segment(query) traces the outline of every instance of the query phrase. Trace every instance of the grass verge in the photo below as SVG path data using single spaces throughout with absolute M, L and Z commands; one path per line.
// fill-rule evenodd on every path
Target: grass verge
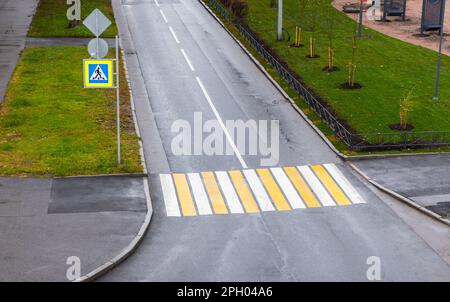
M 248 25 L 272 49 L 298 74 L 309 87 L 319 95 L 335 110 L 339 117 L 360 133 L 383 133 L 396 132 L 388 126 L 399 122 L 399 101 L 413 88 L 413 109 L 409 116 L 409 121 L 414 127 L 414 131 L 450 131 L 450 57 L 443 56 L 440 89 L 441 100 L 437 102 L 433 101 L 436 62 L 437 58 L 436 52 L 395 39 L 369 29 L 364 30 L 365 37 L 357 40 L 356 81 L 364 86 L 359 90 L 343 90 L 339 86 L 347 81 L 348 75 L 347 69 L 352 55 L 352 37 L 357 24 L 342 13 L 332 8 L 329 0 L 317 0 L 317 25 L 315 26 L 317 42 L 317 53 L 321 57 L 316 59 L 307 59 L 308 47 L 298 48 L 289 47 L 292 41 L 276 42 L 276 31 L 277 9 L 269 7 L 269 1 L 247 0 L 249 6 Z M 298 0 L 284 0 L 285 29 L 292 34 L 296 25 L 306 29 L 310 27 L 307 16 L 300 8 Z M 341 69 L 337 72 L 329 73 L 322 71 L 328 60 L 328 44 L 326 18 L 333 18 L 333 46 L 335 53 L 335 64 Z M 307 44 L 312 32 L 304 31 L 303 43 Z M 330 11 L 328 16 L 319 15 L 325 11 Z
M 69 21 L 67 20 L 66 13 L 70 5 L 67 5 L 65 0 L 40 0 L 39 4 L 28 33 L 28 36 L 33 37 L 93 37 L 93 34 L 83 25 L 81 23 L 77 26 L 73 28 L 69 28 Z M 115 37 L 117 30 L 114 19 L 113 12 L 110 0 L 81 0 L 81 20 L 83 20 L 97 7 L 112 23 L 108 29 L 102 34 L 102 37 L 109 38 Z
M 34 47 L 25 49 L 10 81 L 4 102 L 0 106 L 0 175 L 66 176 L 141 172 L 138 137 L 136 136 L 131 112 L 128 85 L 124 75 L 124 69 L 121 65 L 121 91 L 122 165 L 118 166 L 116 160 L 115 89 L 84 89 L 82 83 L 82 59 L 87 57 L 86 49 L 82 47 Z
M 350 150 L 347 146 L 335 137 L 332 131 L 309 106 L 281 77 L 275 69 L 256 51 L 240 34 L 236 27 L 224 20 L 219 13 L 215 10 L 214 6 L 210 5 L 207 0 L 205 2 L 216 14 L 230 31 L 263 66 L 267 71 L 277 82 L 283 89 L 295 102 L 307 116 L 311 120 L 336 148 L 344 154 L 349 156 L 383 154 L 397 154 L 420 153 L 427 153 L 450 152 L 450 147 L 412 149 L 394 150 L 371 152 L 358 152 Z M 445 101 L 438 105 L 445 107 L 449 107 L 450 101 Z M 448 117 L 444 114 L 441 115 L 447 127 L 449 122 L 444 120 Z M 387 129 L 382 132 L 389 132 Z M 276 35 L 275 30 L 272 35 Z M 395 103 L 398 104 L 400 99 Z M 396 113 L 398 117 L 398 109 Z M 339 15 L 341 13 L 336 11 Z M 288 45 L 287 41 L 285 44 Z M 347 18 L 345 15 L 343 17 Z

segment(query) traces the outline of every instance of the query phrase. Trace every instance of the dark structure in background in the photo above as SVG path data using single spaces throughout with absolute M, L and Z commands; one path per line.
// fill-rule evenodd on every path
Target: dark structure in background
M 383 21 L 387 21 L 387 17 L 390 16 L 398 16 L 402 17 L 402 21 L 405 21 L 406 15 L 406 0 L 384 0 L 383 18 L 382 19 Z
M 441 25 L 443 24 L 444 12 L 444 6 L 445 0 L 423 0 L 422 14 L 421 27 L 421 31 L 422 35 L 425 31 L 437 30 L 441 30 Z

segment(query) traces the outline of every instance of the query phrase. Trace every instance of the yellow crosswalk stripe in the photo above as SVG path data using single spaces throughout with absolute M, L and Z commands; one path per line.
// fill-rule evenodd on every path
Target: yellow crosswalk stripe
M 173 174 L 174 181 L 179 201 L 180 201 L 181 209 L 184 217 L 185 216 L 195 216 L 197 215 L 195 207 L 190 191 L 188 183 L 185 174 L 176 173 L 178 174 Z
M 307 207 L 311 208 L 320 207 L 321 207 L 320 203 L 319 202 L 303 178 L 295 167 L 285 167 L 284 170 L 292 182 L 305 203 Z
M 206 190 L 212 205 L 215 214 L 228 214 L 228 211 L 226 206 L 222 195 L 215 179 L 214 173 L 210 172 L 203 172 L 201 174 L 205 184 Z
M 279 211 L 287 211 L 291 210 L 291 209 L 287 202 L 278 186 L 270 173 L 271 172 L 267 169 L 257 169 L 257 172 L 261 179 L 275 206 Z
M 351 205 L 351 202 L 349 200 L 325 169 L 323 166 L 319 165 L 315 165 L 311 167 L 314 172 L 320 180 L 338 205 Z
M 241 172 L 236 170 L 232 171 L 229 171 L 229 174 L 236 190 L 247 213 L 255 213 L 259 212 L 259 209 L 248 186 L 245 181 Z

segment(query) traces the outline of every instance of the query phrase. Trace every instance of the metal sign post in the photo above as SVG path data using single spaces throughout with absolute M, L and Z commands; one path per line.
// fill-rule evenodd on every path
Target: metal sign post
M 108 54 L 108 46 L 105 40 L 98 38 L 111 24 L 110 20 L 97 9 L 94 10 L 82 23 L 97 37 L 89 42 L 88 51 L 92 58 L 97 58 L 84 60 L 84 65 L 83 69 L 84 77 L 83 79 L 85 88 L 116 88 L 116 111 L 117 143 L 117 161 L 119 166 L 121 163 L 121 139 L 120 116 L 120 82 L 119 59 L 119 42 L 117 34 L 115 37 L 115 59 L 104 59 L 102 58 Z M 115 60 L 115 70 L 113 73 L 113 63 Z M 115 77 L 115 86 L 114 83 L 114 75 Z
M 117 34 L 115 38 L 116 54 L 116 74 L 115 72 L 116 78 L 116 105 L 117 127 L 117 151 L 118 163 L 120 166 L 121 162 L 121 138 L 120 117 L 120 82 L 119 61 L 119 42 Z
M 283 0 L 278 0 L 278 13 L 277 30 L 277 40 L 280 41 L 283 39 L 282 33 L 283 15 Z
M 445 6 L 445 0 L 443 0 L 441 6 L 441 14 L 440 21 L 441 19 L 440 30 L 440 39 L 438 53 L 438 57 L 436 71 L 435 96 L 434 94 L 433 100 L 438 101 L 439 99 L 439 89 L 440 73 L 441 57 L 443 40 L 444 32 L 444 26 Z
M 362 37 L 362 31 L 363 15 L 363 11 L 364 7 L 363 0 L 360 0 L 360 10 L 358 26 L 358 37 Z

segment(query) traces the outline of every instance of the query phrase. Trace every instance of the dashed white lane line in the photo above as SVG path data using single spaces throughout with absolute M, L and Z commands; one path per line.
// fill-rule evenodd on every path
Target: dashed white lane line
M 243 159 L 238 149 L 230 135 L 224 123 L 211 99 L 200 78 L 196 77 L 197 82 L 201 89 L 213 112 L 226 137 L 236 156 L 244 169 L 247 169 L 247 165 Z
M 160 9 L 160 15 L 161 13 L 163 20 L 164 18 L 165 23 L 168 23 L 168 20 L 165 15 L 163 11 Z
M 209 104 L 212 109 L 214 114 L 220 125 L 236 156 L 244 169 L 247 169 L 247 165 L 243 159 L 238 149 L 233 141 L 222 120 L 211 99 L 199 77 L 196 77 L 198 83 Z M 181 51 L 191 71 L 196 71 L 186 52 L 181 47 Z M 177 44 L 181 44 L 175 32 L 171 26 L 168 27 L 173 37 Z M 168 21 L 163 11 L 160 8 L 160 12 L 165 22 L 168 23 Z M 159 7 L 160 6 L 157 0 L 154 0 L 156 5 Z
M 237 194 L 235 191 L 232 183 L 228 176 L 227 172 L 221 171 L 217 171 L 216 174 L 218 180 L 223 192 L 229 209 L 231 213 L 237 213 L 241 214 L 245 212 L 244 211 Z
M 197 173 L 189 173 L 188 176 L 189 180 L 197 207 L 198 211 L 200 215 L 212 215 L 212 210 L 209 204 L 208 198 L 201 179 L 199 174 Z
M 305 178 L 305 179 L 318 198 L 324 207 L 325 206 L 336 206 L 336 204 L 323 186 L 320 181 L 314 174 L 308 166 L 297 166 L 298 169 Z
M 195 69 L 192 63 L 186 53 L 182 47 L 181 49 L 180 49 L 183 55 L 183 56 L 185 59 L 191 70 L 191 71 L 195 71 Z
M 169 29 L 173 37 L 177 44 L 180 44 L 180 42 L 175 32 L 171 26 L 169 26 Z
M 172 177 L 170 174 L 161 174 L 160 177 L 162 188 L 163 195 L 165 202 L 167 216 L 179 216 L 181 215 L 178 204 L 178 201 Z

